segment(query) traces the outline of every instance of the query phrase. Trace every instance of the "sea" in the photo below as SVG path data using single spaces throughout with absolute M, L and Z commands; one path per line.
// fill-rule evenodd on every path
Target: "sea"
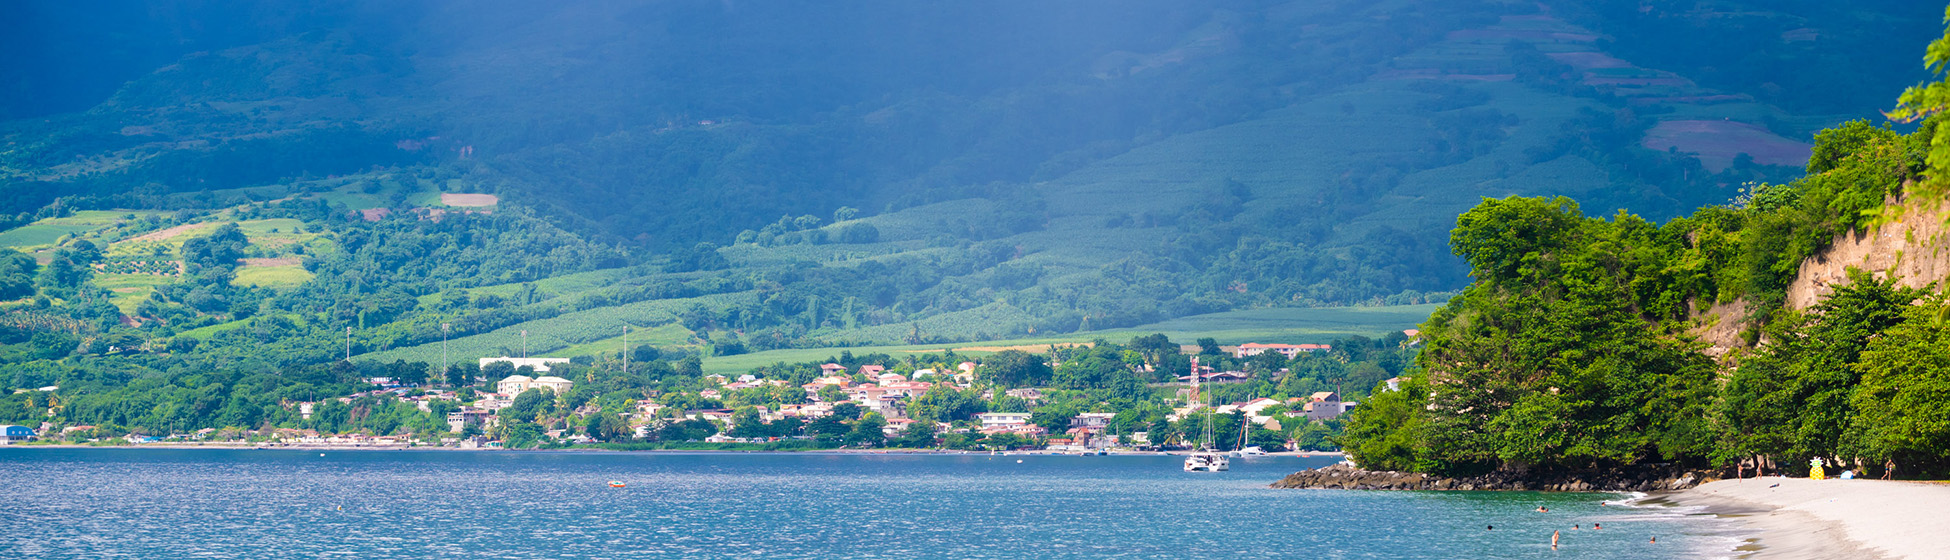
M 1599 493 L 1471 492 L 1403 492 L 1271 489 L 1267 485 L 1294 471 L 1332 464 L 1333 457 L 1236 457 L 1227 473 L 1183 473 L 1180 457 L 817 453 L 710 453 L 52 448 L 0 447 L 0 558 L 247 558 L 629 559 L 646 558 L 982 558 L 1015 559 L 1127 558 L 1482 559 L 1494 558 L 1651 559 L 1730 557 L 1744 537 L 1730 521 L 1699 513 L 1640 504 L 1637 496 Z

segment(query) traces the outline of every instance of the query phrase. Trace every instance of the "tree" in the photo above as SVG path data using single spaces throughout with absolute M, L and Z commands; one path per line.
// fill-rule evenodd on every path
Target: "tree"
M 1207 337 L 1208 338 L 1200 338 L 1196 340 L 1196 344 L 1200 347 L 1199 355 L 1206 356 L 1218 356 L 1222 355 L 1222 351 L 1216 339 Z
M 537 389 L 531 388 L 517 395 L 508 408 L 502 410 L 498 415 L 515 422 L 531 422 L 550 412 L 555 401 L 553 392 L 546 389 Z
M 731 429 L 725 433 L 731 437 L 748 438 L 764 438 L 772 435 L 760 415 L 754 407 L 746 406 L 735 411 L 731 420 Z
M 1877 463 L 1892 462 L 1909 475 L 1942 473 L 1950 468 L 1950 408 L 1944 405 L 1950 402 L 1950 321 L 1944 320 L 1950 311 L 1941 295 L 1926 304 L 1909 308 L 1903 322 L 1871 340 L 1853 369 L 1862 376 L 1849 401 L 1855 415 L 1845 436 L 1841 452 Z
M 980 378 L 1004 387 L 1040 386 L 1048 383 L 1053 373 L 1044 357 L 1018 350 L 1003 350 L 984 359 L 977 372 Z
M 883 430 L 887 421 L 877 413 L 868 413 L 858 421 L 854 422 L 852 428 L 845 436 L 845 442 L 848 446 L 857 447 L 876 447 L 883 444 L 885 437 Z
M 939 427 L 934 422 L 926 421 L 917 421 L 910 424 L 894 439 L 887 442 L 890 446 L 900 448 L 911 448 L 916 449 L 934 447 Z
M 934 386 L 921 396 L 914 398 L 909 406 L 909 415 L 917 420 L 927 422 L 945 422 L 970 419 L 984 411 L 979 397 L 971 391 L 966 392 L 957 390 L 945 384 Z
M 39 264 L 34 258 L 10 248 L 0 248 L 0 300 L 12 300 L 34 296 L 34 276 Z
M 823 385 L 817 392 L 818 397 L 821 402 L 832 403 L 842 402 L 846 399 L 844 391 L 836 385 Z
M 1932 41 L 1925 50 L 1924 66 L 1932 74 L 1938 76 L 1934 82 L 1920 83 L 1905 90 L 1899 98 L 1897 107 L 1887 114 L 1889 119 L 1901 122 L 1914 122 L 1938 115 L 1950 108 L 1950 26 L 1946 26 L 1944 35 Z M 1929 169 L 1950 171 L 1950 128 L 1942 127 L 1938 122 L 1925 124 L 1925 128 L 1933 129 L 1930 135 L 1930 147 L 1925 159 Z M 1950 178 L 1933 172 L 1922 183 L 1918 193 L 1940 200 L 1950 188 Z M 1950 7 L 1946 7 L 1946 22 L 1950 24 Z

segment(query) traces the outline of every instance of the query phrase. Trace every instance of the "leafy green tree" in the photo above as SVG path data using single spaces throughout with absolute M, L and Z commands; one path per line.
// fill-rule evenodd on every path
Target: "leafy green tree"
M 496 414 L 513 422 L 531 422 L 551 412 L 555 400 L 553 391 L 545 389 L 528 389 L 516 396 L 510 406 Z
M 845 436 L 845 442 L 848 446 L 857 447 L 877 447 L 883 444 L 885 437 L 883 430 L 887 421 L 877 413 L 868 413 L 858 421 L 854 422 L 851 429 Z
M 0 248 L 0 300 L 12 300 L 34 296 L 34 279 L 38 264 L 34 258 L 10 248 Z
M 935 423 L 928 421 L 916 421 L 905 427 L 897 437 L 887 442 L 891 447 L 917 449 L 934 447 L 937 439 L 938 427 Z
M 1932 41 L 1925 50 L 1924 65 L 1927 70 L 1938 77 L 1936 81 L 1921 83 L 1908 89 L 1899 97 L 1897 107 L 1887 114 L 1890 119 L 1902 122 L 1913 122 L 1944 113 L 1950 106 L 1950 26 L 1946 26 L 1944 35 Z M 1950 169 L 1950 129 L 1926 123 L 1925 128 L 1930 130 L 1929 150 L 1925 160 L 1931 169 Z M 1923 184 L 1922 192 L 1939 200 L 1950 188 L 1950 178 L 1932 174 Z M 1950 23 L 1950 8 L 1946 8 L 1946 23 Z
M 1878 467 L 1883 462 L 1893 463 L 1906 475 L 1939 475 L 1950 470 L 1950 406 L 1950 354 L 1950 309 L 1940 295 L 1925 304 L 1907 308 L 1904 321 L 1870 340 L 1853 369 L 1862 377 L 1850 396 L 1850 405 L 1855 412 L 1840 451 L 1848 456 L 1859 457 Z
M 819 401 L 829 403 L 838 403 L 846 400 L 845 392 L 836 385 L 823 385 L 817 392 Z
M 1017 350 L 1005 350 L 996 353 L 983 360 L 977 371 L 978 378 L 1005 387 L 1041 386 L 1050 382 L 1052 372 L 1046 360 L 1041 356 Z
M 1852 270 L 1850 283 L 1839 287 L 1808 313 L 1786 315 L 1768 329 L 1771 341 L 1732 374 L 1716 412 L 1724 428 L 1717 451 L 1722 462 L 1750 455 L 1766 455 L 1793 469 L 1811 457 L 1836 455 L 1858 409 L 1850 403 L 1860 379 L 1862 354 L 1882 332 L 1903 322 L 1906 307 L 1922 293 Z

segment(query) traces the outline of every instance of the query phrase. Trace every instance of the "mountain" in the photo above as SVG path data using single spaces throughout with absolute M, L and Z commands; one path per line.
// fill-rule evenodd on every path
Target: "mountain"
M 7 355 L 16 363 L 137 353 L 280 363 L 430 361 L 442 350 L 593 354 L 615 347 L 625 323 L 666 351 L 716 353 L 848 344 L 988 339 L 1098 330 L 1234 309 L 1436 302 L 1465 285 L 1468 269 L 1446 245 L 1455 217 L 1485 197 L 1573 195 L 1597 213 L 1625 207 L 1657 221 L 1734 199 L 1747 182 L 1783 183 L 1802 175 L 1814 130 L 1881 110 L 1892 92 L 1927 75 L 1897 56 L 1861 64 L 1855 53 L 1907 52 L 1936 31 L 1936 14 L 1897 3 L 1593 2 L 1179 2 L 506 5 L 358 2 L 312 7 L 153 2 L 144 16 L 96 21 L 74 7 L 11 5 L 9 52 L 28 62 L 0 70 L 0 211 L 8 215 L 0 242 L 35 257 L 16 268 Z

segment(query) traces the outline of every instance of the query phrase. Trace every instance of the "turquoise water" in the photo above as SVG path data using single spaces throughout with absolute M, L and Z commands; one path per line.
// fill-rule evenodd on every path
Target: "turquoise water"
M 1608 494 L 1376 492 L 1273 490 L 1264 486 L 1291 471 L 1332 463 L 1331 458 L 1237 458 L 1230 473 L 1183 473 L 1176 457 L 1084 457 L 957 455 L 699 454 L 353 451 L 168 450 L 0 448 L 0 558 L 704 558 L 1468 558 L 1646 559 L 1724 557 L 1734 542 L 1724 521 L 1662 509 L 1599 505 Z M 1548 548 L 1553 529 L 1564 533 L 1559 551 Z M 607 480 L 627 482 L 626 489 L 608 488 Z

